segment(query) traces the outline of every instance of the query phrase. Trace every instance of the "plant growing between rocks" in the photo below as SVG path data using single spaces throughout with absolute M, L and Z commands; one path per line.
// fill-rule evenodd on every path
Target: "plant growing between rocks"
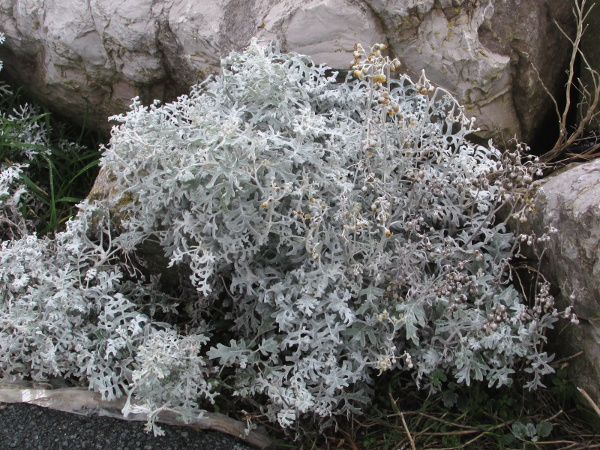
M 82 200 L 81 193 L 90 187 L 96 174 L 94 170 L 98 163 L 99 153 L 90 143 L 85 131 L 80 132 L 74 139 L 65 125 L 52 117 L 39 106 L 23 99 L 20 90 L 16 90 L 0 82 L 0 207 L 2 211 L 0 218 L 0 240 L 17 238 L 29 232 L 51 233 L 63 227 L 66 220 L 74 214 L 75 205 Z M 0 45 L 5 40 L 4 35 L 0 32 Z
M 84 379 L 107 399 L 127 395 L 126 412 L 148 411 L 151 425 L 163 409 L 192 414 L 201 399 L 213 401 L 219 390 L 259 402 L 263 415 L 285 428 L 317 421 L 322 428 L 332 424 L 337 416 L 359 413 L 370 400 L 371 384 L 384 371 L 406 371 L 417 387 L 435 392 L 445 389 L 445 380 L 467 385 L 476 380 L 498 387 L 510 384 L 517 366 L 523 365 L 530 378 L 526 388 L 540 388 L 553 356 L 541 351 L 545 331 L 561 316 L 544 286 L 529 307 L 510 282 L 510 260 L 528 239 L 517 239 L 495 215 L 502 208 L 512 209 L 510 215 L 525 221 L 525 210 L 518 209 L 540 167 L 534 159 L 470 143 L 466 138 L 475 126 L 448 92 L 432 86 L 424 75 L 414 84 L 408 76 L 391 77 L 400 64 L 382 55 L 385 46 L 375 45 L 368 55 L 359 44 L 354 51 L 354 79 L 338 85 L 306 56 L 281 53 L 276 45 L 263 47 L 253 42 L 245 53 L 233 53 L 223 60 L 223 74 L 196 87 L 173 103 L 144 106 L 136 99 L 129 113 L 120 116 L 100 165 L 112 180 L 110 198 L 80 204 L 81 211 L 54 240 L 28 236 L 3 243 L 0 282 L 5 295 L 0 306 L 0 340 L 2 373 L 41 379 L 56 375 Z M 158 284 L 145 281 L 132 261 L 143 256 L 138 250 L 147 241 L 159 243 L 171 265 L 181 269 L 181 325 L 156 322 L 162 311 L 174 313 L 175 302 L 158 291 Z M 118 207 L 119 223 L 111 223 L 110 214 Z

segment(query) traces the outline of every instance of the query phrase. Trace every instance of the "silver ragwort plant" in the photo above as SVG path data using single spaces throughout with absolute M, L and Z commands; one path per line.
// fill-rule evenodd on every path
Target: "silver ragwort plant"
M 213 400 L 218 389 L 230 389 L 236 396 L 259 399 L 267 417 L 286 428 L 316 417 L 323 427 L 339 414 L 356 413 L 369 402 L 370 387 L 379 373 L 392 370 L 409 372 L 419 389 L 442 390 L 441 373 L 460 385 L 484 380 L 491 386 L 509 385 L 518 364 L 524 363 L 531 376 L 526 388 L 540 387 L 553 357 L 540 350 L 545 331 L 559 316 L 546 289 L 530 308 L 511 282 L 510 261 L 527 239 L 517 239 L 496 216 L 501 209 L 511 210 L 509 216 L 525 219 L 524 201 L 540 165 L 532 158 L 471 143 L 467 136 L 475 130 L 473 120 L 446 90 L 434 87 L 423 75 L 416 84 L 407 75 L 393 76 L 400 63 L 384 56 L 385 46 L 375 45 L 369 54 L 357 44 L 349 78 L 342 84 L 306 56 L 282 53 L 276 44 L 264 47 L 254 41 L 244 53 L 232 53 L 222 61 L 222 75 L 193 87 L 191 93 L 171 103 L 144 106 L 136 99 L 129 113 L 112 118 L 118 121 L 100 164 L 111 180 L 111 196 L 100 203 L 86 203 L 67 233 L 50 240 L 15 241 L 2 247 L 4 300 L 0 306 L 0 345 L 15 347 L 0 369 L 41 379 L 50 374 L 85 378 L 107 397 L 129 394 L 128 411 L 134 411 L 133 402 L 156 414 L 163 409 L 192 410 L 198 397 Z M 124 262 L 144 257 L 139 250 L 145 241 L 159 244 L 171 266 L 180 269 L 186 327 L 156 323 L 145 305 L 157 286 L 134 281 L 136 270 L 123 270 Z M 17 256 L 32 265 L 15 274 L 6 261 Z M 91 218 L 117 208 L 119 224 Z M 49 313 L 54 323 L 69 324 L 69 334 L 50 328 Z M 42 302 L 50 279 L 55 303 Z M 212 381 L 219 373 L 229 374 L 225 384 Z M 48 357 L 59 345 L 65 358 Z M 25 341 L 25 336 L 34 336 L 35 347 Z M 168 309 L 168 299 L 156 301 Z

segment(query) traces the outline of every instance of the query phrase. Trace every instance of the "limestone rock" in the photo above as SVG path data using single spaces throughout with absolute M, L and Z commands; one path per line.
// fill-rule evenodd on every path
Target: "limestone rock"
M 570 374 L 576 386 L 584 389 L 600 405 L 600 183 L 600 159 L 591 162 L 573 166 L 542 181 L 533 201 L 536 210 L 524 225 L 527 231 L 533 231 L 540 237 L 551 226 L 559 231 L 550 242 L 543 256 L 541 269 L 544 276 L 561 290 L 556 300 L 560 309 L 572 304 L 580 321 L 579 325 L 561 323 L 556 330 L 562 356 L 571 356 L 583 350 L 583 355 L 571 361 Z
M 181 0 L 169 1 L 74 0 L 69 2 L 57 0 L 3 0 L 0 4 L 0 30 L 5 32 L 8 41 L 0 49 L 0 58 L 4 59 L 6 72 L 12 80 L 24 85 L 39 99 L 73 120 L 81 122 L 86 109 L 88 126 L 108 129 L 107 116 L 127 111 L 132 97 L 139 96 L 147 103 L 156 98 L 165 101 L 187 92 L 190 86 L 201 81 L 210 73 L 217 72 L 221 57 L 233 50 L 242 50 L 255 35 L 268 39 L 279 39 L 290 48 L 309 53 L 318 61 L 346 67 L 351 57 L 343 51 L 351 51 L 356 40 L 369 45 L 385 39 L 375 17 L 365 6 L 349 0 L 297 1 L 242 0 L 189 2 Z
M 517 136 L 525 141 L 534 138 L 550 106 L 549 98 L 543 92 L 531 64 L 535 64 L 550 89 L 559 88 L 568 55 L 568 44 L 551 21 L 553 17 L 565 25 L 571 18 L 569 1 L 557 0 L 206 0 L 201 2 L 121 0 L 3 0 L 0 4 L 0 29 L 6 33 L 7 41 L 0 51 L 9 78 L 25 85 L 34 96 L 70 118 L 81 122 L 87 111 L 87 124 L 96 128 L 108 128 L 107 117 L 127 110 L 131 98 L 139 95 L 145 103 L 157 98 L 166 101 L 188 91 L 189 87 L 216 70 L 221 56 L 233 50 L 242 50 L 253 37 L 281 42 L 283 50 L 304 53 L 337 69 L 348 69 L 354 42 L 361 42 L 365 48 L 377 42 L 389 43 L 391 56 L 400 58 L 407 72 L 418 76 L 424 68 L 432 81 L 447 89 L 465 103 L 478 122 L 484 136 L 494 135 L 502 142 Z
M 586 2 L 587 6 L 586 10 L 589 11 L 586 24 L 587 28 L 582 38 L 581 49 L 592 69 L 600 74 L 600 46 L 598 46 L 598 36 L 600 32 L 600 5 L 593 0 Z M 594 81 L 591 74 L 585 64 L 581 60 L 581 76 L 583 84 L 593 93 Z M 586 128 L 586 132 L 597 134 L 600 130 L 600 121 L 597 116 Z M 578 120 L 588 111 L 579 109 Z M 588 9 L 592 5 L 595 7 Z

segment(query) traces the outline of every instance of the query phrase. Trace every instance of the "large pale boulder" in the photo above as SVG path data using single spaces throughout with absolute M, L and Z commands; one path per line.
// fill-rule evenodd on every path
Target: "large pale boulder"
M 284 45 L 312 55 L 318 61 L 345 68 L 352 57 L 347 55 L 357 40 L 369 45 L 386 40 L 377 19 L 367 6 L 348 0 L 303 1 L 235 0 L 172 1 L 118 0 L 3 0 L 0 4 L 0 30 L 5 32 L 8 41 L 0 50 L 0 56 L 5 62 L 5 70 L 11 79 L 25 85 L 36 97 L 73 119 L 81 120 L 87 108 L 89 125 L 108 128 L 107 117 L 127 110 L 133 96 L 140 96 L 145 103 L 155 99 L 168 100 L 188 91 L 190 86 L 201 81 L 210 73 L 217 72 L 221 57 L 233 50 L 243 50 L 254 36 L 280 39 Z
M 600 5 L 594 0 L 587 2 L 584 11 L 587 15 L 586 27 L 582 39 L 580 48 L 585 56 L 588 63 L 589 67 L 580 59 L 582 80 L 583 83 L 591 93 L 595 89 L 593 77 L 589 70 L 590 69 L 600 73 L 600 46 L 598 46 L 598 36 L 600 32 Z M 596 134 L 600 131 L 600 119 L 597 117 L 586 126 L 586 132 Z M 578 119 L 588 111 L 579 109 Z
M 551 101 L 539 80 L 536 70 L 542 77 L 544 83 L 559 100 L 564 94 L 564 78 L 569 49 L 568 43 L 553 20 L 569 33 L 574 27 L 572 0 L 368 0 L 371 6 L 382 22 L 393 54 L 401 60 L 409 71 L 417 73 L 424 69 L 433 82 L 451 90 L 477 120 L 484 136 L 489 136 L 492 129 L 500 133 L 492 133 L 501 145 L 515 136 L 529 143 L 538 137 L 541 128 L 554 111 Z
M 434 82 L 446 88 L 465 103 L 473 115 L 478 117 L 483 135 L 507 140 L 515 136 L 527 140 L 534 138 L 550 104 L 536 77 L 532 64 L 543 74 L 546 85 L 555 90 L 560 86 L 569 47 L 552 22 L 553 17 L 565 25 L 571 18 L 569 0 L 208 0 L 202 2 L 121 0 L 4 0 L 0 4 L 0 29 L 7 34 L 7 42 L 0 50 L 9 78 L 27 86 L 36 97 L 73 119 L 82 121 L 86 110 L 88 125 L 107 128 L 106 116 L 125 111 L 132 97 L 139 95 L 146 103 L 155 98 L 167 100 L 187 91 L 189 87 L 216 70 L 221 56 L 233 50 L 241 50 L 254 37 L 281 42 L 283 50 L 300 52 L 338 69 L 348 69 L 355 41 L 366 47 L 378 42 L 390 44 L 390 52 L 401 59 L 407 72 L 418 75 L 423 68 Z
M 559 231 L 551 237 L 541 261 L 541 273 L 558 288 L 557 305 L 562 309 L 572 304 L 579 319 L 580 324 L 562 323 L 555 331 L 554 340 L 563 358 L 583 351 L 583 355 L 570 362 L 570 374 L 576 386 L 585 390 L 592 398 L 600 406 L 600 159 L 591 162 L 572 166 L 542 181 L 533 200 L 534 210 L 522 226 L 526 232 L 534 232 L 541 237 L 551 226 Z

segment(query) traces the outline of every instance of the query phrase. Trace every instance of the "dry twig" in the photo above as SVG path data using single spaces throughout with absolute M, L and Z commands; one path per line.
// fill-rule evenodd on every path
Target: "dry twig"
M 600 408 L 586 391 L 582 388 L 577 387 L 578 391 L 583 395 L 586 400 L 594 410 L 599 417 L 600 417 Z
M 559 125 L 559 136 L 552 149 L 541 157 L 542 161 L 547 162 L 553 161 L 566 154 L 572 158 L 581 157 L 590 159 L 599 155 L 597 151 L 600 145 L 596 145 L 587 150 L 583 155 L 567 153 L 568 149 L 582 140 L 587 125 L 600 116 L 600 111 L 598 107 L 600 103 L 600 75 L 591 65 L 581 49 L 581 40 L 587 28 L 586 21 L 590 12 L 595 5 L 593 4 L 586 9 L 586 0 L 582 0 L 580 4 L 575 0 L 573 11 L 577 26 L 575 37 L 571 38 L 555 20 L 554 22 L 561 32 L 571 44 L 572 50 L 568 70 L 568 79 L 565 86 L 566 94 L 566 103 L 562 112 L 556 99 L 542 80 L 541 76 L 536 67 L 532 65 L 544 90 L 550 97 L 555 107 Z M 570 93 L 575 88 L 580 94 L 582 99 L 578 106 L 583 113 L 579 123 L 574 131 L 569 132 L 568 125 L 568 117 L 571 107 L 571 100 Z M 589 87 L 585 86 L 581 79 L 575 79 L 577 60 L 581 59 L 583 70 L 589 73 L 593 85 Z

